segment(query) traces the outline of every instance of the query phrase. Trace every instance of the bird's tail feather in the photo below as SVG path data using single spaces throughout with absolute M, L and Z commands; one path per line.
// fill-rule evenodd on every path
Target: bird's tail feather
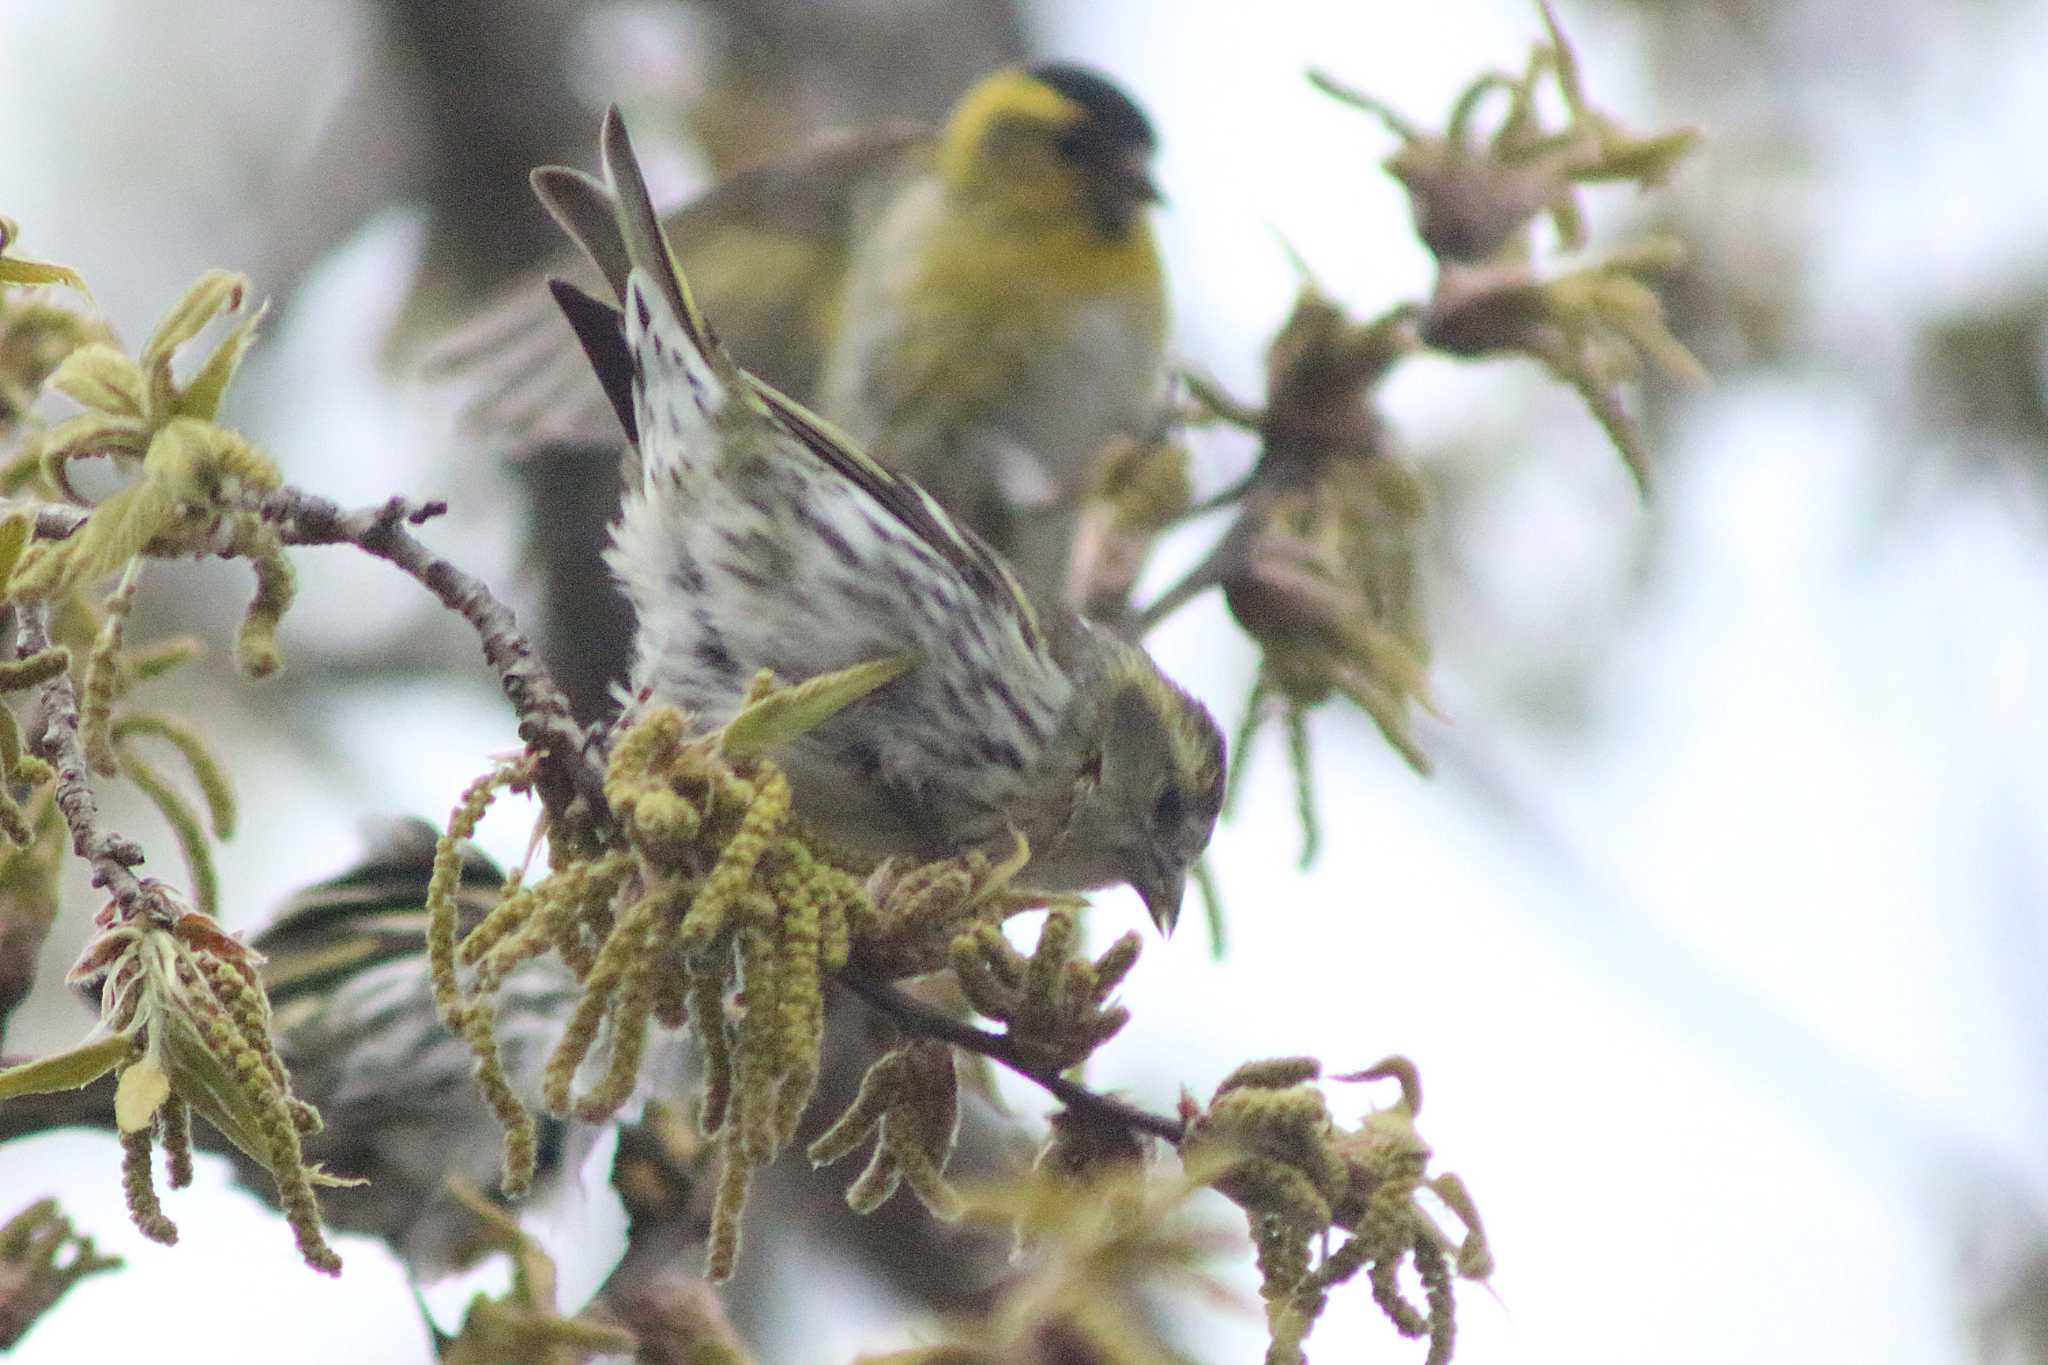
M 616 105 L 607 110 L 601 139 L 605 181 L 575 169 L 551 165 L 534 170 L 531 185 L 548 211 L 602 271 L 618 303 L 626 302 L 630 273 L 638 268 L 665 299 L 694 344 L 711 356 L 721 359 L 690 288 L 665 239 L 642 172 Z
M 529 180 L 538 198 L 564 230 L 601 270 L 616 299 L 623 301 L 631 264 L 620 227 L 618 202 L 609 186 L 583 171 L 561 166 L 541 166 L 532 172 Z
M 633 383 L 634 366 L 619 309 L 598 299 L 562 279 L 550 279 L 548 288 L 576 335 L 630 444 L 637 450 L 639 446 L 639 430 Z
M 668 246 L 617 105 L 607 108 L 601 140 L 604 169 L 615 196 L 616 222 L 630 266 L 643 272 L 662 294 L 695 346 L 715 360 L 721 359 L 688 284 Z
M 566 281 L 550 280 L 551 291 L 576 332 L 628 436 L 637 443 L 632 361 L 622 309 L 628 303 L 635 271 L 663 298 L 691 345 L 727 387 L 746 394 L 751 388 L 708 326 L 662 232 L 646 183 L 616 105 L 606 113 L 601 141 L 605 180 L 562 166 L 541 167 L 532 173 L 531 183 L 542 204 L 603 273 L 617 305 L 607 304 Z

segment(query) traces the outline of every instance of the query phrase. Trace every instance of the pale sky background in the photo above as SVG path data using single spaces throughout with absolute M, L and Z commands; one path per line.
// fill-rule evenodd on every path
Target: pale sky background
M 1233 925 L 1230 959 L 1210 963 L 1198 926 L 1147 950 L 1125 993 L 1136 1022 L 1096 1060 L 1093 1078 L 1161 1107 L 1248 1057 L 1314 1051 L 1341 1072 L 1400 1051 L 1422 1067 L 1424 1133 L 1479 1200 L 1499 1267 L 1491 1290 L 1461 1285 L 1457 1359 L 1469 1365 L 1971 1360 L 1970 1320 L 2048 1210 L 2043 986 L 2048 655 L 2040 483 L 1944 477 L 1950 438 L 1915 428 L 1906 389 L 1916 321 L 2048 278 L 2044 5 L 1865 6 L 1800 87 L 1705 107 L 1712 73 L 1671 82 L 1615 8 L 1560 7 L 1596 101 L 1636 128 L 1702 122 L 1709 142 L 1672 190 L 1741 242 L 1796 222 L 1806 267 L 1784 285 L 1796 360 L 1728 375 L 1689 404 L 1657 460 L 1669 473 L 1649 510 L 1574 399 L 1519 366 L 1407 366 L 1383 397 L 1415 456 L 1484 450 L 1494 491 L 1460 593 L 1485 604 L 1487 625 L 1444 640 L 1434 676 L 1453 725 L 1426 735 L 1446 760 L 1433 783 L 1412 777 L 1359 715 L 1335 708 L 1315 719 L 1325 854 L 1304 876 L 1278 737 L 1255 748 L 1241 811 L 1213 846 Z M 1295 286 L 1281 236 L 1362 316 L 1427 287 L 1402 197 L 1376 169 L 1385 135 L 1307 89 L 1300 72 L 1315 62 L 1430 122 L 1480 62 L 1515 67 L 1539 30 L 1532 7 L 1495 0 L 1406 5 L 1053 1 L 1038 8 L 1046 49 L 1114 72 L 1155 116 L 1181 345 L 1245 395 Z M 0 1 L 0 208 L 23 223 L 25 252 L 76 264 L 131 340 L 206 265 L 248 266 L 262 199 L 337 99 L 362 29 L 342 2 L 166 8 L 138 0 Z M 146 1350 L 156 1361 L 329 1360 L 427 1360 L 396 1265 L 376 1245 L 348 1241 L 339 1285 L 301 1268 L 281 1221 L 218 1183 L 167 1197 L 184 1242 L 158 1249 L 128 1230 L 111 1139 L 63 1134 L 0 1149 L 0 1216 L 47 1192 L 131 1268 L 77 1288 L 13 1356 L 28 1365 Z M 225 865 L 235 924 L 352 857 L 358 817 L 398 809 L 437 818 L 512 729 L 479 664 L 473 681 L 368 691 L 304 713 L 293 736 L 239 739 L 234 694 L 206 696 L 241 780 L 247 827 Z M 234 412 L 306 486 L 351 502 L 404 492 L 469 500 L 434 537 L 475 564 L 505 565 L 504 503 L 450 474 L 418 405 L 387 393 L 373 354 L 401 290 L 417 236 L 395 209 L 326 263 L 257 357 L 264 405 Z M 429 620 L 421 593 L 380 564 L 305 551 L 296 640 L 325 648 Z M 1160 633 L 1157 654 L 1234 727 L 1254 658 L 1210 599 Z M 1338 1295 L 1309 1349 L 1312 1361 L 1420 1361 L 1421 1347 L 1392 1337 L 1361 1285 Z M 1525 665 L 1554 670 L 1592 617 L 1602 649 L 1576 726 L 1549 725 L 1516 700 Z M 55 990 L 18 1015 L 10 1046 L 55 1047 L 87 1020 Z M 832 1326 L 820 1362 L 905 1341 L 902 1323 L 865 1314 Z M 1251 1312 L 1200 1325 L 1203 1360 L 1256 1360 L 1262 1331 Z M 1805 139 L 1797 165 L 1753 160 L 1762 131 L 1792 123 Z M 491 827 L 496 852 L 516 856 L 524 830 L 509 816 Z M 1097 918 L 1104 933 L 1138 921 L 1120 895 Z M 1595 222 L 1625 226 L 1632 206 L 1611 195 Z M 1242 451 L 1201 452 L 1219 482 Z M 54 982 L 77 937 L 45 960 Z

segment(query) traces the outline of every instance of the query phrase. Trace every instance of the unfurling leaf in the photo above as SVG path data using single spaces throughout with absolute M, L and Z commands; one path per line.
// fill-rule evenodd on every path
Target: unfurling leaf
M 18 227 L 13 220 L 0 215 L 0 284 L 31 286 L 59 284 L 73 288 L 90 299 L 90 292 L 77 272 L 67 267 L 6 255 L 6 251 L 18 236 Z
M 217 269 L 205 272 L 159 322 L 142 351 L 139 363 L 153 385 L 168 384 L 170 357 L 175 350 L 194 337 L 217 315 L 238 310 L 248 287 L 248 278 L 236 273 Z
M 738 759 L 762 756 L 812 730 L 845 708 L 906 672 L 917 661 L 914 655 L 905 654 L 872 660 L 769 692 L 748 705 L 725 727 L 721 743 L 725 754 Z
M 61 1053 L 0 1070 L 0 1102 L 22 1096 L 78 1089 L 92 1083 L 110 1071 L 130 1054 L 131 1044 L 125 1037 L 109 1035 L 91 1039 Z
M 144 416 L 146 396 L 142 375 L 135 362 L 108 342 L 90 342 L 72 351 L 50 377 L 48 383 L 86 408 L 107 414 L 138 418 Z

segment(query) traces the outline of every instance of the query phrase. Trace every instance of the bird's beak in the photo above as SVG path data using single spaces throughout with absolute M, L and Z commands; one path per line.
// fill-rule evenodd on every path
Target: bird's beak
M 1150 173 L 1149 159 L 1143 149 L 1114 150 L 1093 148 L 1081 156 L 1081 164 L 1086 167 L 1083 192 L 1102 232 L 1119 239 L 1139 217 L 1145 205 L 1162 202 L 1162 196 Z
M 1120 177 L 1128 187 L 1134 198 L 1141 202 L 1161 203 L 1165 198 L 1152 177 L 1149 154 L 1138 150 L 1132 150 L 1120 158 L 1117 170 Z
M 1154 868 L 1151 874 L 1133 884 L 1145 905 L 1151 919 L 1164 937 L 1170 937 L 1176 924 L 1185 892 L 1186 869 L 1161 867 Z

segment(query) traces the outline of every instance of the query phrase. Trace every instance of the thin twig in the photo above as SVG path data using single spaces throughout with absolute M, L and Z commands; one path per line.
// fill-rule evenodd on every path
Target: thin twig
M 604 824 L 610 816 L 602 792 L 602 771 L 586 748 L 591 738 L 572 716 L 567 699 L 541 665 L 531 640 L 519 629 L 512 612 L 481 580 L 434 553 L 406 528 L 445 513 L 445 503 L 415 503 L 395 497 L 376 507 L 346 510 L 330 500 L 287 487 L 253 500 L 254 510 L 277 530 L 285 544 L 304 546 L 350 544 L 391 563 L 423 585 L 478 632 L 485 657 L 517 715 L 519 736 L 541 756 L 535 787 L 559 834 Z
M 30 738 L 30 751 L 50 763 L 55 771 L 54 798 L 71 834 L 74 853 L 92 867 L 94 885 L 105 888 L 124 915 L 142 908 L 161 910 L 163 898 L 131 870 L 145 861 L 141 847 L 132 840 L 101 828 L 89 770 L 79 732 L 82 720 L 78 696 L 69 670 L 62 670 L 44 685 L 39 695 L 39 721 Z M 17 651 L 25 658 L 51 647 L 47 607 L 16 603 Z
M 1232 527 L 1211 551 L 1179 580 L 1146 607 L 1135 613 L 1135 629 L 1127 633 L 1128 638 L 1141 639 L 1167 618 L 1190 601 L 1221 581 L 1231 558 L 1239 554 L 1238 522 Z
M 1097 1092 L 1031 1063 L 1010 1038 L 984 1030 L 916 1001 L 891 984 L 855 970 L 843 971 L 837 979 L 866 1002 L 910 1032 L 942 1041 L 991 1058 L 1046 1090 L 1078 1113 L 1163 1139 L 1177 1146 L 1186 1136 L 1186 1127 L 1180 1120 L 1158 1115 Z

